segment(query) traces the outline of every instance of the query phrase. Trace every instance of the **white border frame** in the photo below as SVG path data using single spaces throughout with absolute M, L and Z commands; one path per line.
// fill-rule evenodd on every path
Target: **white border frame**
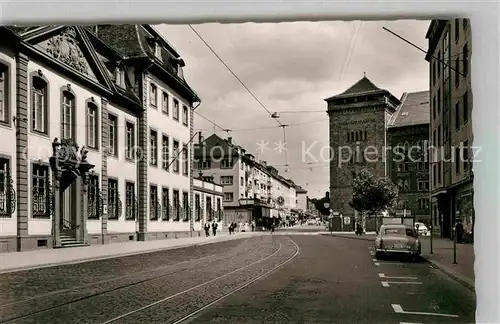
M 17 0 L 16 2 L 0 1 L 0 22 L 5 25 L 14 24 L 24 24 L 89 23 L 98 22 L 120 23 L 147 22 L 153 24 L 166 23 L 236 22 L 249 21 L 337 20 L 371 19 L 386 20 L 401 18 L 424 19 L 462 17 L 471 19 L 473 45 L 472 66 L 473 107 L 472 116 L 474 135 L 473 146 L 483 148 L 477 158 L 482 161 L 474 163 L 474 204 L 476 213 L 475 242 L 476 262 L 475 267 L 477 300 L 476 323 L 500 323 L 500 284 L 499 275 L 500 271 L 498 249 L 500 245 L 499 232 L 500 228 L 499 169 L 499 84 L 498 79 L 499 65 L 499 3 L 495 1 L 367 1 L 352 1 L 348 2 L 291 0 L 271 1 L 167 1 L 163 2 L 151 1 L 124 2 L 123 6 L 117 6 L 115 1 L 78 0 L 34 1 Z

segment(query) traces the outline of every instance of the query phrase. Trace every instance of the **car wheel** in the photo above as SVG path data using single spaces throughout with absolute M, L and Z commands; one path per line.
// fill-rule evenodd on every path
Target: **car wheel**
M 380 251 L 377 251 L 375 255 L 375 258 L 378 260 L 382 260 L 384 257 L 384 253 Z

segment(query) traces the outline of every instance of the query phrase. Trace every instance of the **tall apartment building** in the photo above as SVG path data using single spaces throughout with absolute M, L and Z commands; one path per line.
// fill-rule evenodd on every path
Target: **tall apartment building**
M 474 223 L 473 192 L 472 152 L 473 138 L 471 117 L 472 105 L 470 66 L 470 60 L 472 48 L 470 23 L 468 19 L 454 19 L 452 20 L 432 20 L 426 36 L 429 41 L 428 51 L 426 59 L 429 63 L 430 73 L 430 91 L 431 103 L 430 136 L 432 146 L 439 148 L 433 151 L 431 170 L 431 199 L 432 221 L 434 226 L 439 229 L 442 237 L 451 238 L 452 228 L 459 219 L 464 225 L 466 232 L 472 232 Z
M 103 244 L 116 241 L 156 239 L 191 235 L 202 227 L 192 217 L 192 172 L 190 139 L 193 133 L 193 105 L 201 101 L 183 77 L 184 61 L 172 46 L 150 25 L 51 26 L 0 27 L 0 184 L 0 251 L 10 251 L 89 244 Z M 183 149 L 180 160 L 172 158 Z
M 429 163 L 426 151 L 428 147 L 430 110 L 429 97 L 429 90 L 410 93 L 403 93 L 401 103 L 388 124 L 388 135 L 390 146 L 389 175 L 393 183 L 397 185 L 399 192 L 397 205 L 394 216 L 405 217 L 410 217 L 417 221 L 431 225 L 429 195 L 430 191 L 429 180 Z
M 276 168 L 267 165 L 266 161 L 256 161 L 254 156 L 233 142 L 231 137 L 224 139 L 215 134 L 205 139 L 201 138 L 195 146 L 194 157 L 194 168 L 205 176 L 212 176 L 215 182 L 223 185 L 224 199 L 223 203 L 224 213 L 224 220 L 226 224 L 232 222 L 248 222 L 255 221 L 258 228 L 265 225 L 272 219 L 280 218 L 284 220 L 289 219 L 297 214 L 296 210 L 296 186 L 292 181 L 281 176 Z

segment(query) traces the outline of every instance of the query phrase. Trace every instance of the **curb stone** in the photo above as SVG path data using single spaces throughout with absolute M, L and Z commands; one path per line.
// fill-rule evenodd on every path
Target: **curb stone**
M 214 239 L 203 242 L 191 243 L 187 243 L 174 246 L 164 247 L 146 250 L 129 252 L 125 252 L 116 254 L 93 257 L 82 258 L 73 260 L 53 262 L 44 264 L 25 266 L 8 268 L 4 269 L 0 269 L 0 274 L 3 274 L 17 272 L 47 268 L 59 266 L 70 265 L 89 262 L 105 260 L 116 258 L 145 254 L 178 249 L 197 246 L 205 245 L 230 241 L 238 239 L 249 238 L 249 234 L 241 237 L 222 240 L 218 240 Z
M 461 284 L 470 290 L 475 293 L 475 283 L 474 281 L 442 264 L 441 263 L 431 259 L 428 255 L 421 255 L 421 258 L 442 272 Z
M 369 241 L 374 241 L 375 237 L 375 235 L 369 235 L 371 236 L 366 235 L 360 236 L 350 236 L 346 235 L 330 234 L 319 234 L 322 235 L 334 237 L 344 238 L 351 239 Z

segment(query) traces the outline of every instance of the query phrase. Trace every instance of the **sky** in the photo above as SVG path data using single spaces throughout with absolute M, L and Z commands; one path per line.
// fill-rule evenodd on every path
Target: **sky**
M 427 51 L 425 35 L 430 21 L 399 20 L 395 21 L 359 21 L 347 22 L 335 21 L 313 22 L 259 23 L 222 24 L 215 23 L 192 25 L 195 30 L 267 109 L 272 112 L 280 112 L 280 122 L 289 126 L 283 129 L 227 69 L 188 25 L 160 25 L 154 26 L 183 58 L 186 64 L 183 71 L 185 79 L 201 98 L 202 102 L 196 111 L 211 122 L 195 114 L 194 129 L 201 130 L 205 138 L 215 133 L 224 138 L 231 136 L 233 142 L 241 146 L 258 159 L 276 167 L 282 176 L 289 178 L 307 190 L 310 197 L 322 197 L 329 188 L 329 173 L 326 151 L 321 150 L 329 145 L 329 129 L 325 98 L 341 93 L 363 77 L 364 73 L 379 88 L 386 89 L 399 98 L 406 92 L 429 90 L 429 67 L 422 52 L 381 28 L 385 27 Z M 233 130 L 228 133 L 220 128 Z

